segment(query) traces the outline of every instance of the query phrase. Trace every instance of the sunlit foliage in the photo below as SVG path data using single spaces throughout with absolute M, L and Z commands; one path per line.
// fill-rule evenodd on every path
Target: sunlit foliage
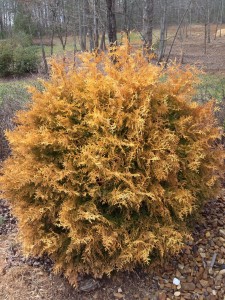
M 193 94 L 193 85 L 196 80 L 194 69 L 181 70 L 178 66 L 171 66 L 164 70 L 160 67 L 148 63 L 140 52 L 131 52 L 128 46 L 123 46 L 110 53 L 93 54 L 87 53 L 80 55 L 76 66 L 72 66 L 53 62 L 51 78 L 44 83 L 44 92 L 32 89 L 33 101 L 28 110 L 17 115 L 17 128 L 7 134 L 12 150 L 12 156 L 6 161 L 1 182 L 5 197 L 10 200 L 13 210 L 19 221 L 19 231 L 25 253 L 34 255 L 49 254 L 55 262 L 55 270 L 64 272 L 72 284 L 76 284 L 78 273 L 89 274 L 100 277 L 104 274 L 109 274 L 114 270 L 132 270 L 136 265 L 148 265 L 153 258 L 175 253 L 180 250 L 187 235 L 187 218 L 208 199 L 217 195 L 220 189 L 219 179 L 222 173 L 224 153 L 216 141 L 220 136 L 220 131 L 216 126 L 213 114 L 213 102 L 199 105 L 191 101 Z

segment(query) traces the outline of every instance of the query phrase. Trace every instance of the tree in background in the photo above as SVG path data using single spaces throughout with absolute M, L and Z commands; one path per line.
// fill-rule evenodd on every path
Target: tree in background
M 160 37 L 159 41 L 158 58 L 158 62 L 159 62 L 163 59 L 165 52 L 166 47 L 167 23 L 167 18 L 168 4 L 167 0 L 160 0 L 161 17 L 160 20 Z
M 164 57 L 167 38 L 167 27 L 170 25 L 179 25 L 182 17 L 188 5 L 189 0 L 139 0 L 141 1 L 133 0 L 0 0 L 0 38 L 9 38 L 12 34 L 13 30 L 19 31 L 23 31 L 32 35 L 40 40 L 40 31 L 42 36 L 50 39 L 51 47 L 51 54 L 54 54 L 54 41 L 56 37 L 59 39 L 63 50 L 65 50 L 69 36 L 73 36 L 74 44 L 74 53 L 79 49 L 83 51 L 90 50 L 97 48 L 106 49 L 107 41 L 105 41 L 106 31 L 108 34 L 108 40 L 110 44 L 117 42 L 117 34 L 123 30 L 130 39 L 130 33 L 134 31 L 139 34 L 143 41 L 143 46 L 149 52 L 152 46 L 153 41 L 152 29 L 160 28 L 160 35 L 155 37 L 158 39 L 158 60 L 161 61 Z M 191 23 L 202 23 L 205 27 L 205 37 L 204 44 L 206 50 L 206 43 L 210 42 L 211 36 L 211 29 L 210 24 L 214 23 L 218 25 L 216 31 L 223 21 L 224 11 L 224 0 L 217 0 L 213 1 L 207 0 L 193 0 L 190 8 L 180 28 L 179 33 L 182 38 L 188 34 L 188 25 L 191 34 Z
M 154 0 L 144 0 L 143 3 L 143 36 L 144 42 L 143 46 L 145 51 L 148 53 L 150 53 L 152 49 L 153 33 L 153 20 L 154 4 Z
M 17 5 L 17 10 L 16 8 L 14 19 L 13 30 L 16 32 L 23 32 L 31 36 L 35 34 L 35 25 L 33 22 L 32 14 L 31 13 L 27 8 L 25 4 L 21 2 L 20 1 Z
M 112 44 L 114 44 L 116 41 L 117 43 L 117 33 L 116 20 L 115 9 L 115 5 L 116 1 L 114 0 L 106 0 L 107 10 L 107 17 L 108 35 L 109 43 Z

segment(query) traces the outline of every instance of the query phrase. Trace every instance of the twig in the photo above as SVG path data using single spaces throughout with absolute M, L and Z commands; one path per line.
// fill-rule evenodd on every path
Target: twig
M 176 32 L 172 43 L 170 49 L 165 63 L 164 68 L 166 68 L 168 63 L 171 52 L 176 39 L 178 33 L 180 28 L 187 13 L 189 9 L 192 2 L 192 0 L 190 0 L 189 4 L 181 19 Z

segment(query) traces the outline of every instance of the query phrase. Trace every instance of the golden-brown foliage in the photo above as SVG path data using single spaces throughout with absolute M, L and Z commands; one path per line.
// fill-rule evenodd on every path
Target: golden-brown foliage
M 11 201 L 14 214 L 18 217 L 20 234 L 25 253 L 39 255 L 46 252 L 55 260 L 55 271 L 62 270 L 69 279 L 72 284 L 76 284 L 77 273 L 85 273 L 100 277 L 115 270 L 131 270 L 136 266 L 149 264 L 152 258 L 174 253 L 180 250 L 188 231 L 186 226 L 188 216 L 206 200 L 218 194 L 220 186 L 219 181 L 222 171 L 224 154 L 222 150 L 214 141 L 220 137 L 220 131 L 215 125 L 212 102 L 202 106 L 192 102 L 193 88 L 196 78 L 192 69 L 182 70 L 175 66 L 171 66 L 165 71 L 147 62 L 140 52 L 128 53 L 128 46 L 122 46 L 113 53 L 114 64 L 109 54 L 83 54 L 78 58 L 82 61 L 75 68 L 53 62 L 51 80 L 44 83 L 45 88 L 43 92 L 33 89 L 33 101 L 28 111 L 19 113 L 17 117 L 18 128 L 7 134 L 12 150 L 12 156 L 6 161 L 1 181 L 5 196 Z

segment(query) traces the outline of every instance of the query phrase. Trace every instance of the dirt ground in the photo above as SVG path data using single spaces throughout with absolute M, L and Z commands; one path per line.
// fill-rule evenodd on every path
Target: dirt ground
M 148 300 L 168 300 L 177 299 L 184 300 L 188 299 L 213 300 L 225 300 L 225 200 L 221 198 L 210 202 L 203 208 L 201 220 L 194 228 L 193 233 L 194 241 L 184 246 L 180 254 L 161 265 L 156 265 L 150 269 L 148 273 L 143 270 L 137 270 L 133 273 L 119 273 L 115 274 L 110 278 L 104 278 L 101 280 L 95 280 L 91 278 L 80 278 L 78 291 L 71 287 L 67 281 L 62 275 L 53 275 L 51 271 L 51 262 L 46 258 L 42 259 L 34 258 L 24 258 L 21 253 L 17 238 L 17 229 L 15 219 L 11 216 L 6 203 L 1 200 L 0 207 L 0 214 L 4 220 L 0 227 L 0 300 L 31 300 L 35 299 L 52 300 L 88 300 L 97 299 L 101 300 L 120 299 L 131 300 L 135 299 Z M 174 278 L 181 282 L 177 285 L 173 284 Z
M 205 42 L 204 33 L 205 31 L 204 24 L 200 25 L 193 25 L 187 28 L 187 32 L 184 28 L 179 32 L 175 41 L 170 57 L 173 61 L 175 58 L 178 62 L 182 62 L 184 64 L 193 64 L 197 67 L 204 70 L 208 73 L 217 74 L 225 74 L 225 24 L 222 25 L 222 28 L 217 30 L 216 38 L 215 40 L 216 25 L 211 25 L 211 39 L 210 43 L 206 42 L 206 54 L 205 51 Z M 170 49 L 176 29 L 176 27 L 170 27 L 168 30 L 168 35 L 166 51 L 166 58 Z

